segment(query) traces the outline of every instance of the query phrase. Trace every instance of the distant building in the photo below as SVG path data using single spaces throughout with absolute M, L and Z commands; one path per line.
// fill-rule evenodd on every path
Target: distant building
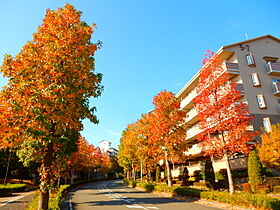
M 99 147 L 101 151 L 107 153 L 110 157 L 117 156 L 118 152 L 118 150 L 112 147 L 111 146 L 111 142 L 107 140 L 103 140 L 99 142 Z

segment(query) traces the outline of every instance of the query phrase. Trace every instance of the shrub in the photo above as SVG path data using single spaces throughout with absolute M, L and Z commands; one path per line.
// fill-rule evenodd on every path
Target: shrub
M 280 193 L 280 186 L 274 186 L 273 189 L 273 193 Z
M 0 185 L 0 195 L 6 195 L 10 194 L 14 192 L 18 192 L 23 191 L 26 189 L 26 185 L 24 184 L 11 184 L 9 183 L 5 185 L 1 184 Z
M 186 196 L 196 197 L 200 197 L 200 192 L 201 194 L 202 190 L 196 189 L 185 187 L 176 187 L 178 188 L 174 188 L 173 192 L 179 195 Z
M 129 183 L 133 188 L 135 188 L 137 183 L 135 180 L 130 180 Z
M 223 180 L 226 178 L 223 176 L 224 175 L 219 172 L 215 172 L 215 180 Z
M 145 186 L 154 186 L 153 191 L 164 192 L 175 193 L 179 195 L 186 196 L 196 197 L 201 198 L 206 198 L 206 199 L 218 201 L 231 204 L 234 205 L 238 205 L 250 207 L 255 207 L 259 208 L 276 210 L 280 209 L 280 200 L 260 194 L 244 193 L 246 192 L 240 193 L 236 193 L 232 195 L 231 194 L 227 192 L 211 191 L 207 191 L 180 186 L 174 186 L 168 187 L 167 185 L 163 184 L 150 185 L 152 183 L 137 183 L 137 185 Z
M 190 178 L 189 174 L 188 169 L 187 167 L 184 167 L 182 173 L 181 178 L 183 186 L 184 185 L 189 185 L 189 176 Z
M 266 177 L 264 181 L 264 184 L 269 186 L 271 192 L 272 190 L 273 192 L 273 187 L 276 186 L 280 186 L 280 177 Z
M 196 182 L 194 182 L 193 185 L 196 186 L 203 187 L 207 187 L 206 182 L 201 180 L 202 181 Z
M 249 183 L 243 183 L 242 186 L 244 191 L 247 192 L 251 192 L 251 188 Z
M 205 169 L 204 174 L 205 172 L 205 178 L 206 186 L 212 189 L 214 189 L 215 183 L 215 175 L 213 167 L 212 162 L 209 158 L 207 161 L 206 159 L 205 165 Z
M 69 189 L 70 185 L 61 185 L 58 191 L 50 197 L 49 204 L 49 209 L 52 210 L 60 210 L 60 207 L 59 207 L 62 203 L 64 199 L 64 195 L 67 190 Z
M 256 152 L 254 150 L 250 152 L 248 160 L 248 171 L 249 181 L 251 188 L 252 192 L 256 192 L 259 186 L 261 186 L 263 183 L 263 177 L 264 179 L 262 172 L 263 171 L 261 163 L 259 158 Z
M 147 183 L 143 182 L 144 183 L 137 183 L 137 186 L 139 186 L 145 189 L 146 191 L 151 192 L 155 189 L 154 188 L 155 184 L 151 183 Z
M 200 170 L 196 170 L 193 172 L 193 176 L 195 179 L 195 181 L 198 181 L 203 179 L 202 175 L 202 171 Z

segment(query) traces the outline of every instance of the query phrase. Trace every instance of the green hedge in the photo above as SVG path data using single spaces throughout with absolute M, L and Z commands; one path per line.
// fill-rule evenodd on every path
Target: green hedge
M 52 210 L 60 210 L 60 206 L 62 203 L 64 199 L 65 192 L 70 188 L 70 185 L 61 185 L 59 189 L 54 196 L 51 197 L 49 201 L 49 209 Z
M 241 192 L 243 193 L 236 193 L 232 195 L 230 193 L 211 190 L 207 191 L 203 190 L 180 186 L 173 186 L 169 187 L 163 184 L 141 183 L 137 182 L 137 186 L 145 188 L 146 185 L 153 185 L 153 191 L 162 192 L 167 192 L 179 195 L 192 197 L 203 198 L 210 200 L 222 202 L 238 206 L 254 207 L 266 209 L 279 210 L 280 208 L 280 200 L 261 194 L 256 194 Z M 125 181 L 125 182 L 129 184 L 129 181 Z
M 6 195 L 14 192 L 18 192 L 25 191 L 26 187 L 26 184 L 5 184 L 7 185 L 0 184 L 0 195 Z

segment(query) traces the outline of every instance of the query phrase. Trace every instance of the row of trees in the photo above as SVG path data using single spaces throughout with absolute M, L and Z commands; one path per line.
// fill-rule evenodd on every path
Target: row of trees
M 85 140 L 80 138 L 80 132 L 83 128 L 82 120 L 87 118 L 94 123 L 98 123 L 95 113 L 95 107 L 90 107 L 89 97 L 99 97 L 103 89 L 101 84 L 102 74 L 94 72 L 94 54 L 100 45 L 91 42 L 91 36 L 94 30 L 94 25 L 90 26 L 81 20 L 81 12 L 77 11 L 72 5 L 66 3 L 65 7 L 54 10 L 47 10 L 45 17 L 37 32 L 33 34 L 33 39 L 25 44 L 19 53 L 14 58 L 10 55 L 5 55 L 0 71 L 8 79 L 8 83 L 0 93 L 0 147 L 5 148 L 14 148 L 21 160 L 26 164 L 33 162 L 40 164 L 40 190 L 39 209 L 48 209 L 49 189 L 54 177 L 58 179 L 66 167 L 73 167 L 76 163 L 80 167 L 91 168 L 93 162 L 100 164 L 107 161 L 107 157 L 97 157 L 102 155 L 87 144 Z M 81 152 L 77 155 L 70 155 L 77 150 L 77 144 Z M 85 160 L 83 154 L 91 156 Z
M 152 171 L 154 171 L 159 161 L 160 160 L 164 159 L 167 173 L 168 185 L 172 185 L 170 163 L 179 162 L 184 160 L 183 153 L 186 147 L 184 123 L 185 113 L 179 109 L 180 107 L 180 103 L 173 93 L 166 91 L 161 91 L 153 100 L 154 110 L 146 114 L 143 114 L 141 118 L 134 123 L 128 125 L 126 129 L 123 132 L 121 139 L 119 148 L 118 161 L 120 165 L 124 168 L 126 172 L 133 171 L 134 175 L 136 170 L 141 170 L 141 179 L 144 172 L 148 177 Z
M 203 67 L 200 72 L 199 77 L 199 81 L 196 89 L 197 95 L 193 101 L 194 106 L 198 113 L 199 122 L 198 126 L 201 131 L 197 138 L 206 156 L 215 156 L 219 158 L 223 157 L 226 161 L 230 192 L 234 193 L 233 182 L 229 161 L 229 157 L 240 154 L 248 154 L 252 147 L 247 143 L 251 141 L 255 134 L 247 130 L 249 123 L 252 118 L 248 110 L 247 104 L 240 101 L 241 93 L 237 89 L 237 84 L 230 77 L 227 70 L 223 68 L 224 60 L 210 51 L 209 50 L 203 62 Z M 184 124 L 184 118 L 187 114 L 180 110 L 180 103 L 171 92 L 162 91 L 154 99 L 153 103 L 155 107 L 153 111 L 144 115 L 135 123 L 128 125 L 122 136 L 121 141 L 119 157 L 120 163 L 126 170 L 138 168 L 144 164 L 148 171 L 153 169 L 160 159 L 165 159 L 168 181 L 168 185 L 171 185 L 169 162 L 178 162 L 182 161 L 186 162 L 187 157 L 182 154 L 187 150 L 186 131 Z

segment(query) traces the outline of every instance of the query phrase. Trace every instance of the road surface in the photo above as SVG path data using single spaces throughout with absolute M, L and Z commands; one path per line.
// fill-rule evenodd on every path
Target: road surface
M 172 198 L 164 197 L 150 193 L 143 192 L 133 188 L 125 187 L 120 179 L 119 180 L 103 181 L 91 183 L 83 186 L 69 193 L 65 202 L 64 201 L 63 210 L 73 210 L 71 209 L 79 210 L 96 209 L 107 210 L 131 210 L 135 209 L 154 210 L 182 210 L 186 209 L 195 210 L 212 210 L 219 209 L 212 207 L 208 206 L 199 204 L 192 202 L 195 200 L 184 201 Z
M 28 206 L 30 202 L 33 198 L 35 194 L 33 191 L 31 192 L 14 193 L 10 196 L 4 197 L 0 197 L 0 210 L 23 210 Z

